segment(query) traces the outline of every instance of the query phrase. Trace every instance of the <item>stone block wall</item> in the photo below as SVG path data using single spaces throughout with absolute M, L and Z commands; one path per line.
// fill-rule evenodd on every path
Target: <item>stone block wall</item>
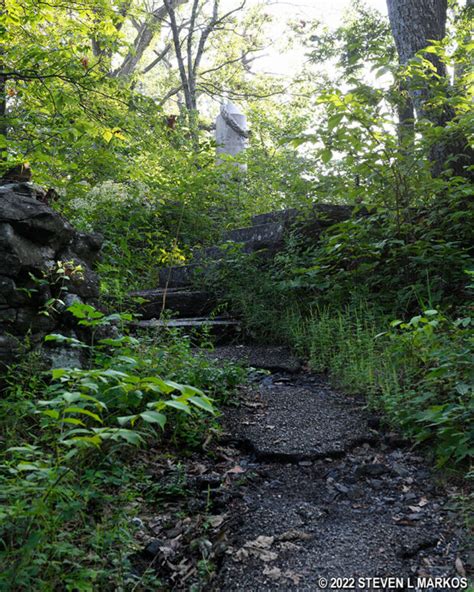
M 0 186 L 0 367 L 10 364 L 24 347 L 41 343 L 46 334 L 63 330 L 71 331 L 71 319 L 65 310 L 70 303 L 78 300 L 88 303 L 94 302 L 99 294 L 99 282 L 93 267 L 99 255 L 103 238 L 96 234 L 87 234 L 76 231 L 66 220 L 46 203 L 46 192 L 40 187 L 28 182 L 9 183 L 4 181 Z

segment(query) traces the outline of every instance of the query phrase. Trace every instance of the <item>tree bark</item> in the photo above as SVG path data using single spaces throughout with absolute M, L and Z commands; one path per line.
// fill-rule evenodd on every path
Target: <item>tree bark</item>
M 387 0 L 388 12 L 393 35 L 401 64 L 405 65 L 414 57 L 416 53 L 430 45 L 431 41 L 440 41 L 446 36 L 447 0 Z M 415 90 L 411 89 L 410 93 L 418 116 L 431 118 L 425 109 L 425 104 L 429 96 L 429 88 Z M 445 78 L 447 73 L 445 66 L 436 55 L 427 54 L 427 58 L 433 63 L 439 76 Z
M 416 53 L 431 45 L 433 41 L 440 41 L 446 36 L 447 0 L 387 0 L 388 11 L 390 23 L 401 65 L 407 65 Z M 426 53 L 426 58 L 434 65 L 435 73 L 432 77 L 428 76 L 422 85 L 418 79 L 415 84 L 408 80 L 408 89 L 418 118 L 426 118 L 436 126 L 444 126 L 453 119 L 455 113 L 452 108 L 446 105 L 441 108 L 433 109 L 430 104 L 435 84 L 444 79 L 447 92 L 449 88 L 446 66 L 436 54 Z M 441 141 L 437 140 L 432 144 L 429 157 L 432 163 L 432 174 L 438 176 L 446 167 L 446 162 L 450 162 L 449 167 L 458 175 L 465 175 L 465 167 L 472 163 L 472 151 L 469 147 L 465 138 L 458 134 L 446 134 Z M 473 0 L 468 0 L 469 5 Z
M 138 31 L 133 43 L 133 47 L 118 68 L 111 73 L 113 77 L 127 77 L 132 75 L 135 71 L 145 52 L 151 44 L 160 25 L 167 15 L 167 6 L 161 5 L 146 16 Z M 169 4 L 173 9 L 189 0 L 172 0 Z M 153 66 L 160 60 L 154 59 Z M 145 70 L 149 71 L 152 67 L 148 66 Z

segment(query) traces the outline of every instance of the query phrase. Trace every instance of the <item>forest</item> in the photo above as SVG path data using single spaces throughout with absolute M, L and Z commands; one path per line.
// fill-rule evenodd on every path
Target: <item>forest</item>
M 0 0 L 0 590 L 9 592 L 180 591 L 247 592 L 341 590 L 474 590 L 473 512 L 474 402 L 473 230 L 474 132 L 474 0 L 287 0 Z

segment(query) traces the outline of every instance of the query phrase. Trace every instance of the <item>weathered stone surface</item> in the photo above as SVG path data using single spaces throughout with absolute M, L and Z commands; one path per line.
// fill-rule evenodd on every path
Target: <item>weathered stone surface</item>
M 0 259 L 0 274 L 12 277 L 18 276 L 22 272 L 32 272 L 35 270 L 47 271 L 48 267 L 54 260 L 54 251 L 51 247 L 40 244 L 39 245 L 17 233 L 12 225 L 6 222 L 0 223 L 0 254 L 2 255 Z
M 136 321 L 131 325 L 137 329 L 156 331 L 170 328 L 181 329 L 186 332 L 192 332 L 201 330 L 205 328 L 209 330 L 217 338 L 223 340 L 236 336 L 240 327 L 240 323 L 234 319 L 228 318 L 218 318 L 197 317 L 195 318 L 188 318 L 164 320 L 156 320 L 158 319 Z
M 0 276 L 0 306 L 9 303 L 16 298 L 17 293 L 16 289 L 16 285 L 13 279 L 9 277 L 5 276 Z
M 373 439 L 373 433 L 368 426 L 362 411 L 356 415 L 348 404 L 348 397 L 332 390 L 325 383 L 316 381 L 313 385 L 292 385 L 286 381 L 270 380 L 267 384 L 264 380 L 260 389 L 260 405 L 256 410 L 252 421 L 241 422 L 241 415 L 246 413 L 245 406 L 229 413 L 228 418 L 232 424 L 239 427 L 231 429 L 241 441 L 251 449 L 260 460 L 276 460 L 291 462 L 341 456 L 352 447 L 359 443 Z
M 290 209 L 272 212 L 256 215 L 252 217 L 252 225 L 258 225 L 277 222 L 278 223 L 286 223 L 292 221 L 298 215 L 298 211 L 295 208 Z
M 0 183 L 0 365 L 9 363 L 15 358 L 15 352 L 27 336 L 30 343 L 40 343 L 47 332 L 58 332 L 72 322 L 58 304 L 44 314 L 46 305 L 51 299 L 64 300 L 66 296 L 81 298 L 85 301 L 98 297 L 98 279 L 91 267 L 100 252 L 101 236 L 76 232 L 64 218 L 42 201 L 46 199 L 47 191 L 30 183 Z M 83 268 L 82 275 L 73 275 L 67 283 L 59 282 L 55 272 L 59 262 L 72 261 Z
M 7 222 L 12 225 L 17 233 L 37 243 L 52 246 L 57 248 L 68 243 L 75 232 L 71 225 L 51 208 L 36 198 L 37 193 L 26 184 L 21 184 L 0 186 L 0 222 Z
M 248 134 L 246 116 L 242 113 L 238 107 L 228 100 L 227 103 L 222 105 L 219 115 L 216 120 L 216 127 L 215 136 L 217 147 L 216 149 L 217 155 L 224 154 L 232 156 L 236 156 L 246 148 L 248 141 Z M 246 165 L 242 163 L 235 163 L 238 168 L 244 171 L 246 170 Z
M 236 345 L 230 345 L 228 346 L 220 346 L 208 354 L 210 358 L 218 360 L 225 360 L 233 362 L 239 362 L 246 366 L 268 370 L 272 372 L 281 372 L 294 373 L 299 371 L 301 367 L 301 361 L 287 348 L 283 346 Z
M 282 240 L 285 228 L 283 223 L 278 222 L 269 223 L 232 230 L 225 233 L 223 238 L 226 240 L 238 242 L 250 242 L 261 245 L 269 243 L 274 243 Z
M 186 287 L 192 284 L 193 279 L 198 269 L 198 265 L 194 264 L 183 266 L 176 266 L 165 268 L 161 268 L 159 271 L 159 281 L 160 287 L 177 288 Z
M 374 434 L 371 443 L 356 444 L 358 439 L 365 440 L 370 417 L 361 405 L 364 401 L 337 393 L 323 378 L 305 374 L 269 376 L 257 386 L 246 391 L 239 409 L 224 408 L 226 454 L 233 449 L 229 443 L 252 444 L 244 447 L 239 458 L 233 457 L 226 478 L 236 470 L 240 489 L 224 506 L 229 526 L 217 536 L 227 544 L 211 590 L 239 592 L 255 591 L 314 592 L 325 589 L 344 590 L 344 580 L 362 578 L 392 576 L 414 580 L 416 575 L 454 577 L 459 565 L 469 565 L 468 552 L 468 533 L 462 531 L 462 520 L 453 519 L 452 508 L 445 500 L 456 496 L 431 479 L 422 458 L 407 449 L 391 449 L 384 445 L 382 434 Z M 432 591 L 445 590 L 446 586 L 441 584 L 429 587 Z M 390 584 L 384 590 L 394 589 Z
M 86 261 L 90 264 L 94 262 L 98 259 L 103 241 L 102 235 L 95 233 L 86 234 L 88 233 L 77 232 L 73 234 L 70 248 L 81 259 Z
M 195 290 L 171 288 L 167 290 L 161 289 L 137 291 L 131 293 L 129 296 L 142 298 L 148 301 L 137 306 L 137 311 L 145 321 L 147 319 L 159 318 L 164 310 L 171 310 L 180 317 L 202 316 L 211 312 L 216 305 L 216 301 L 215 297 L 207 292 Z

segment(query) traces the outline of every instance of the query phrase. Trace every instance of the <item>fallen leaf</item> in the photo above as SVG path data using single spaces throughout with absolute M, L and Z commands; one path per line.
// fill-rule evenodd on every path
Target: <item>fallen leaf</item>
M 219 527 L 224 521 L 227 516 L 227 514 L 223 514 L 221 515 L 209 516 L 207 520 L 212 527 L 215 528 Z
M 197 463 L 193 463 L 192 468 L 192 472 L 196 473 L 200 475 L 204 474 L 209 469 L 204 464 L 196 462 Z
M 418 504 L 420 507 L 424 507 L 425 505 L 429 504 L 429 500 L 425 497 L 422 497 L 418 503 Z
M 272 536 L 259 535 L 256 539 L 245 542 L 242 548 L 237 551 L 234 556 L 234 560 L 239 561 L 246 560 L 250 554 L 264 562 L 269 562 L 274 560 L 278 557 L 278 553 L 268 550 L 276 539 Z
M 293 582 L 293 584 L 297 585 L 299 584 L 302 577 L 302 575 L 296 573 L 289 570 L 288 570 L 284 572 L 283 576 Z
M 293 529 L 291 529 L 277 536 L 277 540 L 282 541 L 307 540 L 311 540 L 314 536 L 306 532 Z
M 282 574 L 281 570 L 277 567 L 272 567 L 266 566 L 263 571 L 263 575 L 267 576 L 272 580 L 276 580 L 280 579 Z
M 455 565 L 457 573 L 462 577 L 466 577 L 466 571 L 462 561 L 458 556 L 455 561 Z
M 278 556 L 278 553 L 266 550 L 262 550 L 258 549 L 253 552 L 254 556 L 264 562 L 270 562 L 276 560 Z
M 238 465 L 237 465 L 231 469 L 230 469 L 226 472 L 229 474 L 240 474 L 245 472 L 245 469 L 244 469 Z
M 233 557 L 234 560 L 237 561 L 242 561 L 248 558 L 249 554 L 249 552 L 243 547 L 238 550 L 235 553 Z
M 261 548 L 270 548 L 273 543 L 275 539 L 275 537 L 271 536 L 259 535 L 255 540 L 247 542 L 244 546 L 249 546 Z

